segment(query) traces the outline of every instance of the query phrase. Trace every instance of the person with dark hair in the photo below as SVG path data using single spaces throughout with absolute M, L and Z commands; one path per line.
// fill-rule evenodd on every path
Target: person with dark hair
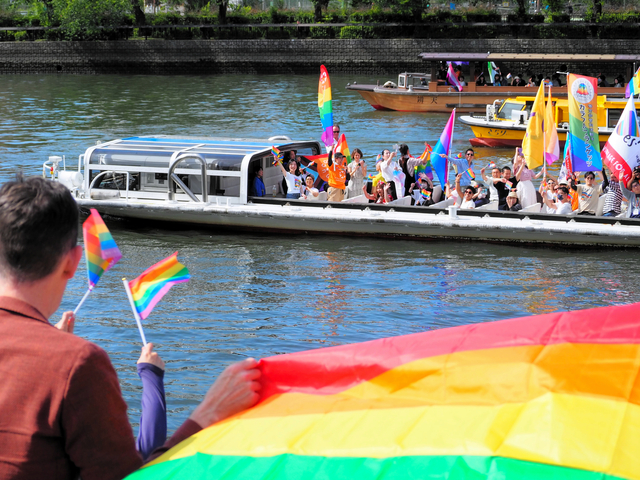
M 253 180 L 250 194 L 251 196 L 264 197 L 266 194 L 266 189 L 263 180 L 263 169 L 260 165 L 255 172 L 255 176 Z
M 548 208 L 556 214 L 560 214 L 567 215 L 572 213 L 571 200 L 569 196 L 569 190 L 566 186 L 562 185 L 558 188 L 558 191 L 555 203 L 551 200 L 545 195 L 542 196 L 543 200 Z
M 627 200 L 629 204 L 626 215 L 627 218 L 640 218 L 640 182 L 636 179 L 632 179 L 629 191 L 625 186 L 623 180 L 620 180 L 620 186 L 622 190 L 624 196 Z
M 59 307 L 68 281 L 73 277 L 82 256 L 82 248 L 77 245 L 78 208 L 69 191 L 62 184 L 38 178 L 23 179 L 20 175 L 17 180 L 0 187 L 0 369 L 3 373 L 0 394 L 0 478 L 43 478 L 55 480 L 81 477 L 85 480 L 120 479 L 142 466 L 143 460 L 138 452 L 115 371 L 106 352 L 99 347 L 67 331 L 73 319 L 65 318 L 56 328 L 47 321 Z M 154 455 L 160 454 L 201 429 L 257 403 L 260 373 L 253 358 L 230 366 L 224 371 L 186 421 Z
M 345 199 L 352 198 L 361 195 L 361 189 L 364 184 L 364 180 L 367 174 L 367 168 L 363 158 L 362 160 L 363 154 L 361 150 L 356 148 L 351 151 L 352 162 L 347 165 L 347 171 L 350 176 L 349 182 L 345 190 Z
M 458 195 L 458 205 L 460 209 L 475 209 L 475 203 L 473 197 L 477 192 L 473 186 L 469 185 L 465 187 L 463 192 L 460 184 L 462 175 L 458 174 L 456 177 L 455 183 L 456 191 Z
M 342 153 L 333 151 L 329 153 L 327 164 L 328 166 L 329 183 L 328 194 L 328 201 L 335 202 L 341 202 L 344 198 L 346 183 L 349 179 L 349 176 L 347 172 L 346 161 Z
M 599 197 L 603 190 L 603 185 L 597 186 L 595 184 L 595 175 L 593 171 L 588 171 L 584 174 L 585 184 L 576 184 L 576 177 L 573 173 L 571 180 L 571 189 L 577 192 L 578 196 L 578 215 L 595 215 L 598 207 Z

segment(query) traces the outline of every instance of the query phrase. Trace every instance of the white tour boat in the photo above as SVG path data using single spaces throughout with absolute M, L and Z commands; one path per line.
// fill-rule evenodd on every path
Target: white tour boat
M 430 239 L 472 239 L 499 242 L 605 246 L 640 246 L 640 220 L 621 218 L 548 215 L 540 213 L 539 203 L 521 212 L 498 211 L 496 202 L 474 210 L 460 210 L 446 200 L 430 207 L 410 206 L 410 196 L 385 205 L 370 204 L 363 196 L 337 203 L 327 202 L 323 196 L 319 201 L 282 199 L 281 191 L 282 175 L 279 167 L 272 166 L 271 145 L 284 152 L 294 150 L 300 155 L 318 155 L 324 151 L 318 141 L 295 141 L 283 136 L 262 140 L 200 138 L 182 138 L 159 135 L 150 137 L 134 137 L 115 140 L 89 147 L 79 158 L 77 168 L 68 169 L 64 158 L 51 156 L 43 166 L 43 174 L 68 186 L 82 209 L 95 208 L 102 214 L 125 218 L 201 225 L 208 228 L 262 232 L 356 235 L 383 237 L 408 237 Z M 249 195 L 250 175 L 262 166 L 267 197 L 253 197 Z M 439 195 L 437 185 L 434 197 Z

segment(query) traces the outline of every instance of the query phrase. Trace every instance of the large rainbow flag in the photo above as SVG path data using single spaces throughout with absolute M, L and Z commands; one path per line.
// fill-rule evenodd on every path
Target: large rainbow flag
M 615 129 L 610 136 L 601 153 L 602 160 L 611 172 L 617 173 L 619 180 L 624 180 L 625 184 L 631 179 L 633 170 L 636 166 L 640 165 L 640 132 L 634 98 L 630 97 L 619 119 Z
M 446 125 L 438 141 L 431 154 L 431 163 L 441 184 L 443 189 L 448 182 L 449 161 L 448 160 L 451 150 L 455 120 L 455 115 L 456 109 L 454 108 Z
M 582 172 L 602 169 L 602 162 L 600 156 L 600 149 L 598 129 L 597 106 L 597 78 L 570 74 L 567 79 L 569 112 L 569 132 L 566 137 L 570 138 L 571 148 L 571 155 L 574 171 Z
M 318 103 L 323 132 L 321 139 L 326 146 L 333 145 L 333 124 L 332 99 L 330 79 L 327 71 L 324 65 L 321 65 L 320 70 L 320 75 L 318 91 Z
M 186 267 L 177 261 L 177 256 L 178 252 L 175 253 L 145 270 L 141 275 L 129 283 L 129 288 L 131 292 L 135 307 L 141 319 L 146 319 L 155 306 L 160 300 L 170 289 L 174 285 L 178 283 L 186 282 L 190 279 L 190 275 Z
M 104 272 L 108 270 L 112 267 L 121 259 L 122 255 L 106 225 L 97 210 L 90 208 L 90 214 L 83 224 L 83 235 L 89 287 L 91 289 L 95 287 Z
M 255 407 L 197 433 L 128 478 L 132 480 L 155 479 L 270 479 L 394 480 L 405 479 L 544 479 L 589 480 L 640 479 L 640 314 L 640 304 L 543 315 L 465 326 L 273 357 L 262 360 L 262 401 Z

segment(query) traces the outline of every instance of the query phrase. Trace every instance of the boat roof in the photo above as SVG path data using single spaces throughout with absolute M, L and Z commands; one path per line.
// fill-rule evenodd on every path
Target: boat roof
M 454 52 L 442 53 L 427 52 L 417 55 L 425 61 L 496 61 L 507 62 L 511 61 L 516 62 L 551 62 L 560 64 L 565 63 L 588 62 L 640 62 L 640 54 L 588 54 L 526 53 L 482 53 Z
M 287 137 L 273 137 L 267 140 L 261 139 L 229 138 L 205 137 L 191 137 L 164 135 L 154 136 L 136 136 L 117 140 L 101 145 L 101 149 L 125 150 L 144 150 L 167 151 L 173 152 L 186 149 L 193 153 L 230 154 L 245 155 L 271 149 L 272 145 L 279 145 L 293 142 Z

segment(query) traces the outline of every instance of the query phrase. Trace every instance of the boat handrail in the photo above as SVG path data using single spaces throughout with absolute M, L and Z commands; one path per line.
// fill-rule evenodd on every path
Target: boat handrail
M 267 140 L 271 142 L 278 141 L 291 141 L 293 140 L 289 137 L 285 135 L 278 135 L 267 138 L 269 139 Z
M 182 190 L 195 202 L 199 201 L 190 189 L 179 178 L 174 172 L 177 166 L 182 160 L 186 160 L 188 158 L 192 158 L 196 160 L 201 164 L 202 200 L 203 203 L 208 203 L 208 184 L 207 167 L 205 159 L 201 155 L 193 153 L 185 153 L 180 155 L 178 151 L 171 157 L 168 173 L 168 201 L 175 201 L 176 185 L 179 185 Z
M 51 169 L 51 178 L 54 179 L 55 175 L 58 171 L 60 162 L 65 162 L 64 157 L 56 156 L 50 156 L 48 160 L 43 163 L 42 177 L 46 179 L 46 171 L 48 168 Z M 65 167 L 66 170 L 66 164 Z
M 126 174 L 126 200 L 129 201 L 129 191 L 130 177 L 130 173 L 127 171 L 107 170 L 109 171 L 103 171 L 94 177 L 89 186 L 88 192 L 87 194 L 88 198 L 92 198 L 91 195 L 91 191 L 95 184 L 98 179 L 109 174 L 115 175 L 116 174 Z

